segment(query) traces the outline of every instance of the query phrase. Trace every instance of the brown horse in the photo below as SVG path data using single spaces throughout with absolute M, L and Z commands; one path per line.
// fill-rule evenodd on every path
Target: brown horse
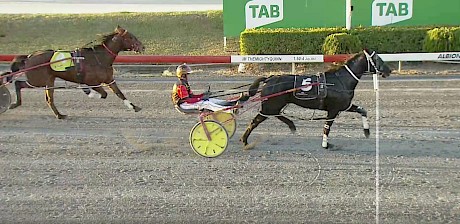
M 44 87 L 47 104 L 51 108 L 58 119 L 63 119 L 68 116 L 59 113 L 54 104 L 54 99 L 55 79 L 58 78 L 75 83 L 84 84 L 100 94 L 100 98 L 107 98 L 107 92 L 102 88 L 105 84 L 121 99 L 127 107 L 137 112 L 141 110 L 141 108 L 131 103 L 119 89 L 114 79 L 112 64 L 120 51 L 129 51 L 142 52 L 144 48 L 143 44 L 131 33 L 119 26 L 111 34 L 104 35 L 101 43 L 89 48 L 78 49 L 72 52 L 72 56 L 73 64 L 60 71 L 53 70 L 51 66 L 54 62 L 50 62 L 56 50 L 51 50 L 37 51 L 28 56 L 22 55 L 18 56 L 13 60 L 12 67 L 13 72 L 23 69 L 26 76 L 26 81 L 22 81 L 16 80 L 14 84 L 16 93 L 16 103 L 11 104 L 10 109 L 20 106 L 22 102 L 21 97 L 21 88 L 27 88 Z M 89 93 L 89 89 L 86 87 L 85 92 Z

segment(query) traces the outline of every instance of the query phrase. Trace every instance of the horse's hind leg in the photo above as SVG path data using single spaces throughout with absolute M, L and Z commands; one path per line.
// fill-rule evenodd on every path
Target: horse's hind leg
M 281 115 L 279 115 L 275 117 L 277 118 L 283 122 L 288 125 L 292 133 L 295 133 L 296 131 L 296 127 L 293 122 L 289 119 Z
M 88 95 L 89 98 L 100 98 L 105 99 L 107 96 L 107 92 L 102 88 L 104 87 L 93 87 L 89 88 L 84 88 L 82 89 L 84 93 Z
M 45 92 L 45 96 L 46 102 L 53 112 L 57 119 L 63 119 L 67 118 L 67 115 L 64 115 L 60 113 L 59 112 L 54 104 L 54 80 L 57 79 L 53 76 L 50 76 L 48 81 L 48 85 L 46 85 Z
M 330 144 L 328 142 L 328 136 L 330 132 L 330 129 L 333 123 L 339 112 L 337 111 L 328 111 L 327 118 L 324 125 L 323 132 L 322 147 L 326 149 L 329 148 Z
M 55 108 L 54 99 L 54 77 L 51 83 L 52 83 L 51 85 L 46 87 L 45 92 L 45 97 L 48 105 L 52 110 L 54 113 L 56 117 L 56 118 L 60 119 L 64 119 L 68 116 L 66 115 L 60 114 L 56 107 Z
M 346 111 L 349 112 L 354 112 L 358 113 L 362 116 L 362 120 L 364 133 L 366 138 L 369 138 L 370 134 L 369 121 L 368 122 L 367 112 L 365 109 L 359 106 L 352 104 L 352 106 Z
M 9 109 L 13 109 L 21 105 L 22 105 L 22 100 L 21 89 L 24 88 L 33 88 L 29 86 L 26 81 L 23 81 L 17 80 L 13 82 L 15 83 L 14 84 L 16 96 L 16 102 L 11 104 L 9 108 Z
M 249 136 L 254 129 L 261 123 L 265 120 L 267 119 L 267 117 L 262 115 L 259 113 L 252 121 L 240 139 L 240 141 L 242 141 L 244 145 L 244 146 L 248 145 L 248 141 L 247 141 Z
M 134 109 L 135 112 L 137 112 L 143 109 L 137 106 L 136 106 L 128 100 L 126 98 L 119 88 L 115 82 L 113 82 L 113 83 L 109 85 L 109 87 L 119 98 L 123 100 L 124 104 L 130 109 Z

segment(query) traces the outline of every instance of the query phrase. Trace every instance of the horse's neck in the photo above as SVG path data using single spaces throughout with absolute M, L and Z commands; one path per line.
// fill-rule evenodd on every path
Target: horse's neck
M 366 72 L 368 68 L 367 61 L 365 58 L 361 58 L 351 63 L 350 63 L 347 65 L 349 69 L 353 72 L 356 77 L 360 79 L 365 72 Z
M 117 54 L 122 51 L 122 45 L 119 41 L 113 42 L 115 41 L 109 41 L 109 43 L 106 43 L 107 48 L 111 50 L 115 55 L 119 55 Z
M 113 57 L 118 55 L 118 54 L 121 50 L 121 44 L 117 42 L 111 41 L 107 42 L 109 43 L 105 43 L 105 47 L 103 46 L 101 46 L 102 48 L 108 56 L 107 58 L 107 62 L 110 64 L 113 64 L 115 57 Z M 110 53 L 109 51 L 110 49 Z
M 338 79 L 343 86 L 345 88 L 350 90 L 355 89 L 360 79 L 365 71 L 365 65 L 361 64 L 361 60 L 357 62 L 352 64 L 348 64 L 343 66 L 336 72 Z

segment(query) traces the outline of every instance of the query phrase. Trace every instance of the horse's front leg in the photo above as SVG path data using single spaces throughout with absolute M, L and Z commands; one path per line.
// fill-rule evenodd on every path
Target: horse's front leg
M 115 82 L 112 82 L 109 86 L 109 87 L 119 98 L 123 100 L 124 104 L 130 109 L 132 109 L 136 112 L 141 111 L 139 110 L 143 109 L 135 105 L 128 100 L 126 98 L 119 88 Z
M 21 105 L 22 105 L 22 101 L 21 90 L 23 88 L 33 88 L 29 86 L 26 81 L 23 81 L 17 80 L 13 82 L 15 83 L 14 84 L 16 96 L 16 102 L 11 104 L 9 108 L 9 109 L 13 109 Z
M 54 101 L 54 81 L 52 84 L 46 87 L 45 92 L 45 97 L 48 105 L 52 110 L 57 118 L 59 119 L 63 119 L 67 118 L 67 115 L 60 114 L 56 107 L 55 108 Z
M 352 104 L 352 106 L 346 111 L 349 112 L 354 112 L 358 113 L 362 116 L 362 120 L 364 133 L 366 138 L 369 138 L 370 134 L 369 121 L 368 122 L 367 112 L 365 109 L 359 106 Z
M 323 132 L 322 147 L 326 149 L 327 149 L 333 144 L 329 144 L 328 141 L 328 136 L 330 132 L 330 130 L 335 118 L 336 118 L 339 112 L 337 111 L 328 111 L 327 116 L 327 120 L 326 120 L 324 125 Z

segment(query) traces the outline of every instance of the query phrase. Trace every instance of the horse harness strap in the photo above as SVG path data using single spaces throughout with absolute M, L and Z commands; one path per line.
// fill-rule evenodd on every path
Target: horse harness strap
M 76 75 L 76 79 L 78 83 L 83 83 L 84 75 L 85 73 L 83 63 L 84 58 L 81 53 L 81 50 L 77 48 L 73 53 L 72 51 L 72 57 L 74 61 L 75 65 L 75 69 L 77 73 Z
M 351 76 L 358 82 L 361 80 L 353 73 L 353 71 L 347 66 L 349 65 L 346 65 L 344 66 Z
M 318 74 L 317 75 L 317 82 L 319 83 L 318 88 L 318 96 L 321 98 L 325 98 L 327 95 L 327 91 L 326 87 L 327 85 L 325 73 L 320 73 Z

